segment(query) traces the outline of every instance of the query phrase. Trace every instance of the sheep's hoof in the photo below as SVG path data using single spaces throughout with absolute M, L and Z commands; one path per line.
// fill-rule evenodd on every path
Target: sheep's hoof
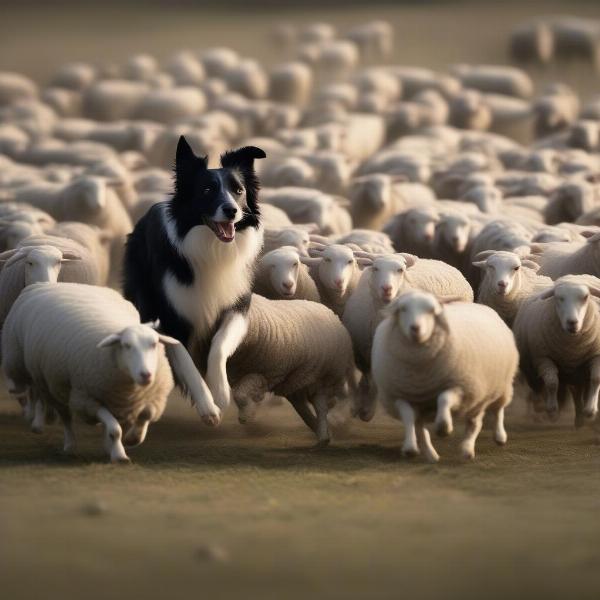
M 212 414 L 210 415 L 204 415 L 201 417 L 204 424 L 211 427 L 215 427 L 219 425 L 221 419 L 219 415 Z
M 414 458 L 418 456 L 419 454 L 419 450 L 415 448 L 404 448 L 403 447 L 402 452 L 403 457 L 408 458 Z
M 447 421 L 443 421 L 436 424 L 435 432 L 437 436 L 442 438 L 447 437 L 451 434 L 453 430 L 451 425 Z
M 325 438 L 317 441 L 315 448 L 316 449 L 326 448 L 330 443 L 330 438 Z
M 462 451 L 462 456 L 465 461 L 470 461 L 474 460 L 475 456 L 475 452 L 474 449 L 468 448 L 463 448 Z
M 495 433 L 494 438 L 495 443 L 499 446 L 503 446 L 506 445 L 508 437 L 506 432 L 504 431 L 500 433 Z
M 32 424 L 30 428 L 32 433 L 38 434 L 42 434 L 43 432 L 43 425 Z
M 549 419 L 551 422 L 555 422 L 558 421 L 559 417 L 559 413 L 558 410 L 547 410 L 547 414 Z
M 426 462 L 430 464 L 436 464 L 440 461 L 440 456 L 434 451 L 435 452 L 428 453 L 425 457 Z
M 587 420 L 593 420 L 596 418 L 597 414 L 597 410 L 593 410 L 587 409 L 584 408 L 583 414 Z
M 131 464 L 131 461 L 129 457 L 125 455 L 126 456 L 120 456 L 112 458 L 111 459 L 111 464 L 115 464 L 126 465 Z

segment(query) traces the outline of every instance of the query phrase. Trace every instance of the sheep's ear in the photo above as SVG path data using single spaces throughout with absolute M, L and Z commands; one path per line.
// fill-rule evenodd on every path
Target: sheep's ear
M 356 260 L 357 264 L 361 267 L 367 267 L 372 265 L 373 263 L 372 259 L 368 258 L 356 258 Z
M 481 261 L 476 261 L 472 262 L 472 265 L 478 268 L 482 269 L 486 268 L 487 264 L 487 261 L 483 260 Z
M 299 229 L 305 231 L 310 234 L 317 234 L 320 229 L 317 223 L 301 223 L 303 224 L 296 223 L 295 225 L 294 223 L 294 228 Z
M 311 240 L 310 242 L 309 251 L 310 253 L 310 250 L 314 250 L 316 252 L 321 252 L 325 250 L 327 246 L 324 244 L 317 242 L 315 242 Z
M 444 296 L 440 296 L 436 298 L 440 304 L 447 304 L 455 302 L 463 302 L 464 300 L 465 299 L 461 296 L 457 295 L 448 295 Z
M 546 299 L 550 298 L 553 296 L 555 291 L 553 286 L 543 292 L 537 297 L 540 299 Z
M 170 336 L 165 335 L 160 333 L 158 337 L 160 342 L 164 345 L 176 345 L 181 343 L 176 339 Z
M 328 245 L 332 242 L 329 238 L 317 234 L 311 233 L 309 236 L 310 241 L 313 242 L 324 245 Z
M 4 264 L 4 267 L 8 267 L 26 258 L 28 254 L 28 249 L 20 248 L 13 254 L 8 258 Z
M 147 326 L 157 331 L 160 326 L 160 319 L 154 319 L 156 320 L 145 322 L 147 323 L 143 323 L 143 325 Z
M 527 259 L 522 259 L 521 264 L 526 267 L 535 271 L 539 270 L 541 266 L 537 263 L 531 260 Z
M 331 196 L 334 200 L 336 205 L 346 209 L 350 209 L 351 208 L 351 204 L 350 200 L 342 196 L 336 195 L 331 195 Z
M 412 254 L 406 253 L 399 253 L 405 260 L 407 268 L 409 268 L 415 265 L 419 259 L 418 256 Z
M 484 251 L 478 252 L 474 258 L 478 261 L 482 261 L 486 259 L 490 256 L 494 254 L 495 254 L 496 250 L 486 250 Z
M 579 232 L 579 235 L 585 238 L 590 238 L 594 235 L 598 233 L 598 229 L 594 229 L 596 230 L 584 230 Z
M 600 289 L 597 288 L 593 286 L 588 286 L 590 294 L 595 297 L 600 298 Z
M 538 243 L 533 243 L 528 247 L 529 249 L 529 254 L 539 254 L 543 253 L 545 245 L 546 244 Z
M 595 243 L 599 241 L 600 241 L 600 232 L 593 234 L 592 236 L 587 239 L 587 243 Z
M 300 256 L 300 261 L 304 264 L 309 266 L 313 265 L 317 265 L 321 262 L 322 258 L 320 256 L 319 258 L 307 256 Z
M 109 230 L 105 229 L 101 229 L 98 233 L 98 238 L 99 242 L 103 245 L 107 245 L 113 242 L 114 234 Z
M 256 159 L 266 158 L 266 154 L 262 149 L 252 146 L 246 146 L 235 150 L 224 153 L 221 157 L 221 164 L 223 168 L 240 167 L 248 169 L 253 169 L 253 161 Z
M 98 348 L 102 348 L 106 347 L 111 346 L 120 342 L 120 335 L 115 333 L 109 335 L 99 342 L 96 347 Z
M 123 185 L 123 180 L 116 178 L 106 178 L 105 181 L 106 186 L 112 188 L 117 188 Z
M 16 254 L 20 252 L 21 252 L 22 249 L 11 249 L 0 253 L 0 263 L 4 263 L 6 262 Z
M 82 256 L 79 253 L 71 251 L 65 251 L 62 253 L 63 257 L 61 261 L 61 262 L 76 261 L 82 260 Z
M 518 256 L 521 257 L 525 257 L 530 254 L 533 253 L 533 248 L 532 250 L 533 245 L 523 245 L 513 249 L 512 252 Z
M 409 178 L 404 174 L 392 174 L 390 177 L 392 183 L 397 183 L 408 182 Z

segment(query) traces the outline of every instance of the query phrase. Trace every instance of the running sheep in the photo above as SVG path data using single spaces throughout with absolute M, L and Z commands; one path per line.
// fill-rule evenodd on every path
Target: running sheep
M 178 346 L 180 342 L 156 332 L 152 327 L 140 323 L 139 315 L 133 306 L 114 290 L 79 284 L 66 283 L 56 284 L 46 283 L 29 286 L 16 301 L 7 318 L 2 336 L 3 370 L 11 394 L 22 394 L 29 388 L 37 403 L 50 406 L 59 414 L 65 430 L 64 451 L 74 451 L 75 440 L 72 428 L 72 417 L 75 413 L 88 423 L 101 423 L 104 427 L 104 446 L 112 462 L 129 462 L 123 444 L 134 446 L 144 441 L 149 423 L 158 421 L 164 410 L 168 395 L 175 385 L 163 346 Z M 218 422 L 221 411 L 214 404 L 207 406 L 207 416 Z
M 463 457 L 472 460 L 475 455 L 475 443 L 482 427 L 484 414 L 488 409 L 495 417 L 494 438 L 499 445 L 506 444 L 507 436 L 504 426 L 504 409 L 512 400 L 514 379 L 517 371 L 519 357 L 511 331 L 490 307 L 459 302 L 447 303 L 426 292 L 413 291 L 402 295 L 385 310 L 385 318 L 375 332 L 372 353 L 372 371 L 379 398 L 391 417 L 403 420 L 405 431 L 403 450 L 404 456 L 414 456 L 422 450 L 427 461 L 436 463 L 440 458 L 431 443 L 429 433 L 423 423 L 435 415 L 435 425 L 438 435 L 447 435 L 453 430 L 452 411 L 461 414 L 466 419 L 466 435 L 461 446 Z
M 600 279 L 584 275 L 567 275 L 556 280 L 552 286 L 523 304 L 517 314 L 513 328 L 521 359 L 521 369 L 533 391 L 544 394 L 546 409 L 551 415 L 556 415 L 570 393 L 575 402 L 575 423 L 577 427 L 583 425 L 585 417 L 595 418 L 598 408 L 598 394 L 600 390 L 600 317 L 596 298 L 600 298 Z

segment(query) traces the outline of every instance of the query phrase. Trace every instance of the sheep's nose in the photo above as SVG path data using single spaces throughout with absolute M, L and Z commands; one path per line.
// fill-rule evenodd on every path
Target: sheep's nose
M 497 285 L 499 290 L 505 291 L 507 289 L 507 285 L 508 285 L 506 281 L 498 281 Z
M 566 323 L 569 330 L 576 330 L 578 325 L 578 321 L 575 319 L 567 319 Z
M 337 288 L 342 289 L 344 284 L 344 281 L 341 279 L 335 279 L 334 282 Z
M 420 332 L 420 326 L 417 324 L 413 324 L 410 326 L 410 330 L 412 334 L 418 335 Z
M 226 206 L 228 207 L 223 208 L 223 212 L 226 217 L 231 220 L 233 220 L 234 219 L 236 215 L 238 210 L 237 207 L 233 206 Z
M 288 290 L 291 290 L 293 286 L 293 282 L 289 281 L 283 281 L 282 284 L 283 287 Z
M 424 233 L 424 240 L 429 242 L 433 240 L 433 234 L 430 232 L 428 231 Z
M 148 371 L 144 371 L 140 373 L 140 381 L 142 385 L 146 385 L 149 384 L 152 378 L 152 374 Z
M 387 296 L 391 295 L 392 291 L 392 286 L 390 285 L 382 285 L 381 288 L 383 293 Z

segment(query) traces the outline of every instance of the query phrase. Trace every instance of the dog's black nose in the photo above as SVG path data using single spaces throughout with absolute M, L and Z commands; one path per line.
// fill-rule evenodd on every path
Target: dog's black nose
M 223 207 L 223 212 L 226 217 L 232 221 L 235 217 L 237 213 L 238 208 L 233 206 Z

